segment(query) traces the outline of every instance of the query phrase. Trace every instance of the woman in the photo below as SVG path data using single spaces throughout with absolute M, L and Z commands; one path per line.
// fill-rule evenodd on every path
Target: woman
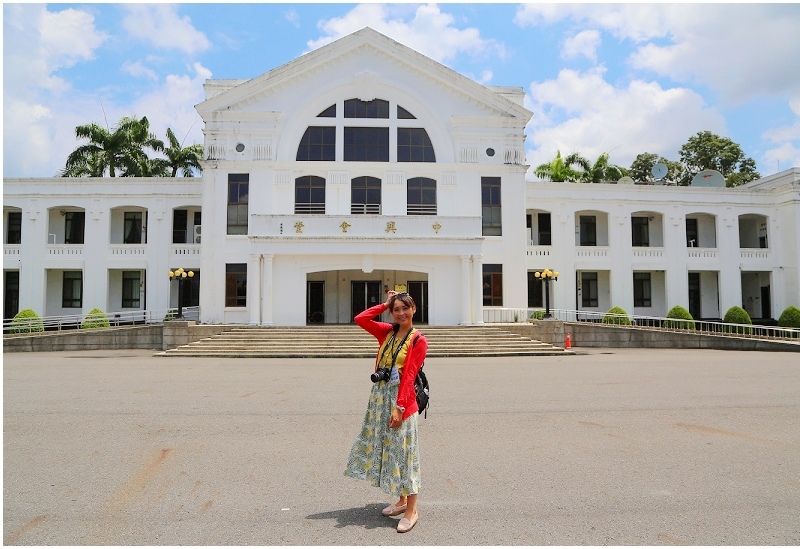
M 418 440 L 418 409 L 414 384 L 417 373 L 425 360 L 428 344 L 425 336 L 413 328 L 412 319 L 416 309 L 414 301 L 409 294 L 389 291 L 386 302 L 367 309 L 355 317 L 355 322 L 375 337 L 381 343 L 377 356 L 372 389 L 362 428 L 353 445 L 348 461 L 346 476 L 369 481 L 389 494 L 399 498 L 397 502 L 383 509 L 382 514 L 388 517 L 404 514 L 396 529 L 401 534 L 412 529 L 418 521 L 417 496 L 421 485 Z M 387 310 L 391 312 L 395 324 L 372 320 Z

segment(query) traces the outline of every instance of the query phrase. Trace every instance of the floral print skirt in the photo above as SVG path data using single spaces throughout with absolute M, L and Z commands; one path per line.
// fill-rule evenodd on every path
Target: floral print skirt
M 415 413 L 403 421 L 398 429 L 390 429 L 388 425 L 393 405 L 396 401 L 399 383 L 395 382 L 378 382 L 373 385 L 362 427 L 352 447 L 347 464 L 345 475 L 354 478 L 367 481 L 391 495 L 400 497 L 418 493 L 421 486 L 420 463 L 418 441 L 418 414 Z

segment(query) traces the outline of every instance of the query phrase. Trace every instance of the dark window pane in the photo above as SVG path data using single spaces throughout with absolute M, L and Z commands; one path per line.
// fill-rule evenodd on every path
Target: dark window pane
M 408 111 L 402 107 L 398 105 L 397 108 L 397 118 L 400 119 L 415 119 L 417 118 Z
M 310 126 L 306 130 L 298 146 L 296 161 L 335 161 L 335 144 L 336 128 L 332 126 Z
M 344 108 L 345 118 L 362 118 L 385 119 L 389 119 L 389 102 L 384 100 L 377 99 L 370 101 L 363 101 L 359 99 L 349 99 L 344 102 Z
M 21 212 L 9 212 L 7 220 L 8 225 L 6 238 L 8 244 L 21 244 L 21 230 L 22 216 Z
M 317 176 L 304 176 L 295 179 L 295 213 L 325 213 L 325 179 Z
M 397 135 L 397 158 L 398 162 L 435 162 L 435 153 L 432 144 L 426 131 L 424 128 L 398 128 Z
M 344 127 L 344 161 L 365 161 L 388 162 L 389 158 L 389 128 L 361 127 Z
M 247 234 L 248 222 L 249 178 L 249 174 L 229 174 L 228 179 L 228 195 L 227 218 L 227 234 Z
M 319 117 L 330 117 L 335 118 L 336 116 L 336 104 L 334 104 L 322 111 L 318 116 Z

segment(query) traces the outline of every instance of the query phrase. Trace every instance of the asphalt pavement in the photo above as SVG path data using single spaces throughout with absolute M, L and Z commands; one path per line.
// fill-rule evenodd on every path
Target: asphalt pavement
M 429 359 L 425 367 L 432 387 L 431 404 L 427 419 L 420 418 L 422 489 L 419 496 L 420 523 L 408 534 L 396 534 L 397 518 L 383 518 L 379 511 L 392 500 L 378 489 L 342 474 L 368 400 L 372 362 L 368 359 L 193 359 L 156 357 L 139 350 L 3 354 L 3 540 L 6 545 L 800 545 L 800 362 L 796 353 L 699 350 L 576 349 L 576 356 Z

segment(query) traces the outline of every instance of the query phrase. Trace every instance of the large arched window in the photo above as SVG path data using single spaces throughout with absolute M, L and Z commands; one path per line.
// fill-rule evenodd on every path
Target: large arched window
M 317 176 L 302 176 L 295 179 L 295 214 L 325 214 L 325 179 Z
M 437 211 L 436 180 L 424 177 L 416 177 L 408 179 L 407 184 L 407 215 L 436 215 Z
M 306 130 L 298 147 L 296 158 L 297 161 L 335 161 L 335 144 L 336 128 L 333 126 L 310 126 Z
M 380 214 L 381 206 L 381 180 L 375 177 L 363 176 L 352 179 L 351 184 L 351 214 Z

